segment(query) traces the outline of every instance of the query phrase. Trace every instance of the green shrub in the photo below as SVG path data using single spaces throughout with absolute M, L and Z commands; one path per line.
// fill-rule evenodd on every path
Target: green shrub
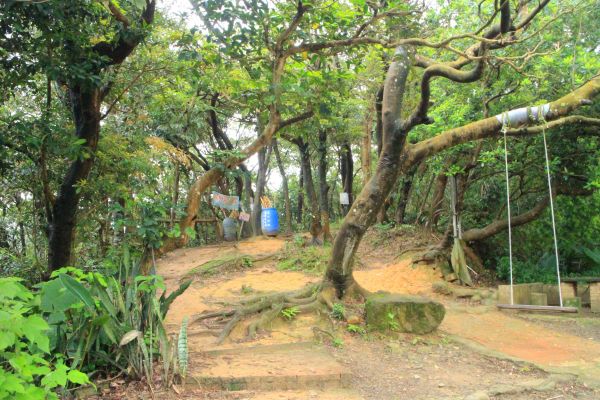
M 39 312 L 40 297 L 25 287 L 18 278 L 0 278 L 0 399 L 30 400 L 43 399 L 59 399 L 54 391 L 60 388 L 64 388 L 69 384 L 85 384 L 90 382 L 87 375 L 66 365 L 64 359 L 60 356 L 52 355 L 48 334 L 49 325 Z
M 108 276 L 93 272 L 86 272 L 73 268 L 64 268 L 53 273 L 53 279 L 41 285 L 40 307 L 50 325 L 49 337 L 51 349 L 65 356 L 70 366 L 85 371 L 118 371 L 134 378 L 145 378 L 148 383 L 153 382 L 154 361 L 159 358 L 162 362 L 163 383 L 168 384 L 173 378 L 176 366 L 175 348 L 165 331 L 163 320 L 171 303 L 192 283 L 188 281 L 167 297 L 164 291 L 165 287 L 161 277 L 152 275 L 138 275 L 138 269 L 131 264 L 122 267 L 123 274 Z M 156 292 L 163 289 L 162 295 L 158 297 Z
M 554 255 L 549 258 L 548 256 L 544 257 L 537 263 L 529 261 L 524 261 L 513 258 L 513 279 L 514 283 L 530 283 L 534 282 L 549 283 L 556 283 L 556 269 Z M 498 278 L 507 281 L 510 279 L 509 257 L 501 257 L 497 263 L 497 274 Z
M 286 308 L 281 310 L 281 315 L 288 320 L 291 320 L 295 318 L 299 312 L 299 308 L 295 306 L 288 308 Z
M 334 303 L 331 311 L 331 315 L 334 319 L 343 320 L 345 319 L 345 308 L 343 304 L 339 303 Z

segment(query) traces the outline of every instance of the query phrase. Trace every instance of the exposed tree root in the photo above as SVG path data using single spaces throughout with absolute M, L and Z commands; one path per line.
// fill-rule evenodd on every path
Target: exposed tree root
M 230 334 L 236 325 L 247 318 L 256 318 L 248 325 L 247 334 L 249 338 L 254 338 L 259 330 L 266 330 L 272 321 L 281 315 L 282 310 L 293 308 L 296 314 L 316 312 L 326 312 L 332 310 L 337 299 L 335 289 L 331 286 L 320 283 L 307 286 L 299 290 L 286 292 L 282 292 L 266 295 L 261 295 L 242 300 L 238 304 L 226 309 L 206 312 L 195 316 L 189 323 L 210 320 L 216 324 L 223 324 L 222 330 L 217 339 L 217 344 L 221 344 Z M 344 297 L 366 296 L 369 292 L 354 282 L 349 288 Z

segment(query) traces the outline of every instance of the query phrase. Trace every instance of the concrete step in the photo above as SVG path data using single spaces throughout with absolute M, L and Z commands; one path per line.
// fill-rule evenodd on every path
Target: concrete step
M 269 391 L 342 389 L 348 387 L 351 380 L 351 374 L 340 364 L 321 346 L 310 343 L 294 343 L 294 344 L 259 346 L 254 347 L 222 349 L 199 353 L 191 353 L 187 382 L 191 384 L 197 384 L 203 387 L 220 390 L 234 391 L 247 390 Z
M 348 389 L 332 389 L 328 390 L 300 390 L 278 391 L 251 391 L 219 392 L 214 394 L 216 398 L 223 400 L 363 400 L 365 399 L 356 392 Z

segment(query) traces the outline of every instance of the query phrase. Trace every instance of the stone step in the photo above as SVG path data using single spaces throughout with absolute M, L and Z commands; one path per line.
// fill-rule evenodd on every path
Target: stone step
M 310 343 L 296 343 L 292 344 L 261 346 L 242 348 L 219 349 L 200 353 L 191 353 L 187 382 L 191 384 L 197 384 L 203 387 L 220 390 L 234 391 L 247 390 L 271 391 L 292 390 L 318 390 L 347 388 L 351 380 L 351 374 L 340 364 L 321 346 Z
M 349 389 L 331 389 L 329 390 L 300 390 L 278 391 L 250 391 L 222 392 L 214 393 L 215 397 L 222 400 L 309 400 L 364 400 L 364 398 L 354 391 Z

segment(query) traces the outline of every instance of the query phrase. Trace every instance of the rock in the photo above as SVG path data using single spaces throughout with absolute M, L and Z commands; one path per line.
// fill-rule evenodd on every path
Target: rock
M 434 282 L 432 285 L 432 289 L 434 293 L 436 293 L 446 295 L 451 295 L 453 292 L 452 288 L 449 286 L 447 282 L 441 281 L 437 281 L 439 282 Z
M 474 393 L 466 397 L 465 396 L 465 400 L 490 400 L 490 398 L 486 392 L 482 391 L 478 391 Z
M 367 297 L 365 306 L 366 316 L 366 321 L 370 329 L 386 332 L 387 331 L 392 331 L 422 334 L 431 332 L 439 326 L 445 315 L 445 309 L 442 304 L 423 297 L 411 296 L 379 292 Z
M 476 293 L 471 298 L 471 302 L 474 303 L 481 303 L 482 298 L 481 295 Z

